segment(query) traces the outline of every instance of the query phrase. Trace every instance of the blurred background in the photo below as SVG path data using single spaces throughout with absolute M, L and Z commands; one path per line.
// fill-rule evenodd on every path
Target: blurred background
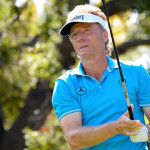
M 68 12 L 73 9 L 76 5 L 81 4 L 90 3 L 99 7 L 103 10 L 102 3 L 98 0 L 79 0 L 77 1 L 69 0 L 0 0 L 0 150 L 69 150 L 69 146 L 66 142 L 51 104 L 52 95 L 55 79 L 63 73 L 66 69 L 71 69 L 77 65 L 78 61 L 67 36 L 63 37 L 59 35 L 59 31 L 63 24 L 65 23 Z M 106 3 L 115 40 L 119 54 L 120 60 L 137 62 L 143 64 L 146 69 L 150 72 L 150 0 L 106 0 Z M 114 54 L 113 52 L 112 58 L 114 58 Z

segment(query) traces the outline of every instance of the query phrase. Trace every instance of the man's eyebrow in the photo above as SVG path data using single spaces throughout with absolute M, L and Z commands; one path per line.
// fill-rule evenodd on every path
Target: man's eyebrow
M 92 29 L 93 27 L 93 26 L 89 24 L 85 24 L 83 27 L 84 30 L 84 28 L 88 28 Z M 76 32 L 74 31 L 77 29 L 74 29 L 70 30 L 70 33 Z

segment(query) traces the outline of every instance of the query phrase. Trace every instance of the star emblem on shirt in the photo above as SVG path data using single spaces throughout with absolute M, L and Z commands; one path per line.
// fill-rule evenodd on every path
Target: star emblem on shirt
M 88 88 L 81 86 L 77 88 L 76 87 L 76 91 L 77 95 L 82 96 L 86 94 L 87 90 L 87 89 Z

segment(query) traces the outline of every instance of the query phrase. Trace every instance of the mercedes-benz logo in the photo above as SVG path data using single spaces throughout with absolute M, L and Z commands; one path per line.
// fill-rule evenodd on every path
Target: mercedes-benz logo
M 85 87 L 81 86 L 82 87 L 78 87 L 76 90 L 76 93 L 81 96 L 85 95 L 87 91 L 87 89 Z

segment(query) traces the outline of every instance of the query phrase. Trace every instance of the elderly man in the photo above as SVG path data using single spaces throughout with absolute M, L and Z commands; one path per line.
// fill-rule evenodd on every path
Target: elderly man
M 148 74 L 142 66 L 136 66 L 132 64 L 121 63 L 121 64 L 125 79 L 129 97 L 131 102 L 135 120 L 130 120 L 128 113 L 125 99 L 122 85 L 120 79 L 119 70 L 115 61 L 109 57 L 111 53 L 108 44 L 108 34 L 105 22 L 105 16 L 98 7 L 88 5 L 78 5 L 68 15 L 67 23 L 62 28 L 60 34 L 63 35 L 68 35 L 77 55 L 81 60 L 77 68 L 69 70 L 57 79 L 55 85 L 53 96 L 53 101 L 52 101 L 54 109 L 57 115 L 66 138 L 72 150 L 80 149 L 87 150 L 146 150 L 146 141 L 148 140 L 147 131 L 150 130 L 149 125 L 145 126 L 144 113 L 147 117 L 150 121 L 150 78 Z

